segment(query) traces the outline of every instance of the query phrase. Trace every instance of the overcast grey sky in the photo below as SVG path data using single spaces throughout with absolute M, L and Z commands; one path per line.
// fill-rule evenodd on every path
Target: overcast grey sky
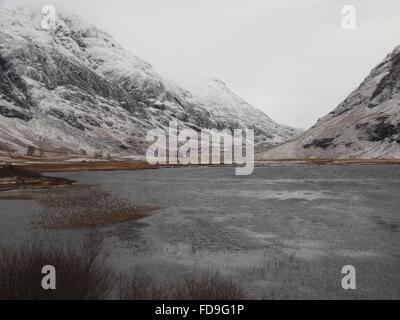
M 111 33 L 117 41 L 134 54 L 150 62 L 154 68 L 163 74 L 175 74 L 186 73 L 221 79 L 236 93 L 280 123 L 298 127 L 307 128 L 339 104 L 396 45 L 400 45 L 400 0 L 271 0 L 115 0 L 111 1 L 91 0 L 47 1 L 35 0 L 0 0 L 0 6 L 13 7 L 22 4 L 53 4 L 58 11 L 76 14 L 85 20 Z M 355 6 L 357 15 L 357 28 L 353 30 L 344 30 L 341 25 L 342 17 L 342 6 L 349 4 Z

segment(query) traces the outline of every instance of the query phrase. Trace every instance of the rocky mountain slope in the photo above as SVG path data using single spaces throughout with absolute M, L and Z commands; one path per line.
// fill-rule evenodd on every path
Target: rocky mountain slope
M 301 130 L 292 128 L 278 124 L 274 122 L 260 110 L 256 109 L 229 89 L 223 81 L 216 79 L 208 79 L 193 75 L 177 76 L 175 75 L 171 81 L 169 77 L 167 81 L 167 86 L 175 92 L 179 92 L 179 87 L 184 88 L 188 94 L 184 95 L 186 100 L 195 105 L 203 107 L 212 114 L 212 118 L 217 120 L 221 123 L 232 123 L 233 118 L 235 123 L 234 128 L 249 128 L 254 129 L 255 135 L 255 143 L 259 150 L 266 150 L 272 147 L 283 143 L 292 137 L 300 134 Z
M 144 155 L 146 147 L 145 137 L 149 129 L 165 128 L 171 120 L 177 121 L 180 128 L 206 129 L 219 131 L 250 128 L 255 130 L 256 144 L 259 148 L 269 148 L 292 138 L 299 131 L 275 123 L 260 111 L 254 108 L 230 91 L 223 82 L 214 79 L 202 84 L 204 90 L 194 92 L 160 76 L 149 64 L 125 50 L 106 32 L 84 23 L 77 18 L 58 15 L 57 28 L 51 31 L 42 30 L 40 10 L 26 8 L 15 10 L 0 10 L 0 151 L 23 154 L 72 154 L 91 155 L 101 153 L 119 156 Z
M 262 158 L 275 159 L 330 158 L 359 158 L 363 159 L 374 158 L 400 158 L 400 45 L 392 52 L 377 66 L 371 72 L 358 88 L 349 95 L 337 108 L 321 119 L 310 129 L 295 139 L 261 155 Z

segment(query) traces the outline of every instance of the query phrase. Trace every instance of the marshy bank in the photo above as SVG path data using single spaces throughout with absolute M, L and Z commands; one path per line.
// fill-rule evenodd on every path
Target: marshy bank
M 51 229 L 74 229 L 104 226 L 138 220 L 148 216 L 158 208 L 156 207 L 141 205 L 134 203 L 128 199 L 113 195 L 97 186 L 89 185 L 72 185 L 75 181 L 69 179 L 50 176 L 46 176 L 39 172 L 33 170 L 11 165 L 5 165 L 0 168 L 0 191 L 17 191 L 0 194 L 0 199 L 18 200 L 31 199 L 37 199 L 41 207 L 41 212 L 40 216 L 37 220 L 32 222 L 32 228 Z M 70 188 L 56 189 L 50 189 L 62 186 L 71 186 Z
M 68 186 L 72 185 L 74 181 L 65 178 L 53 177 L 46 176 L 41 173 L 37 171 L 31 170 L 17 166 L 9 164 L 7 165 L 0 166 L 0 192 L 3 191 L 19 189 L 44 189 L 61 186 Z
M 35 228 L 48 229 L 83 229 L 106 226 L 139 220 L 148 216 L 158 208 L 153 206 L 145 205 L 140 205 L 126 198 L 118 197 L 97 186 L 89 185 L 78 185 L 67 189 L 59 190 L 53 190 L 40 195 L 39 202 L 41 209 L 41 213 L 38 220 L 33 222 L 32 226 Z
M 179 299 L 184 300 L 230 300 L 247 299 L 246 295 L 241 285 L 229 278 L 221 276 L 218 272 L 201 272 L 194 270 L 189 274 L 183 275 L 179 281 L 169 282 L 164 282 L 143 270 L 136 268 L 129 272 L 117 272 L 111 268 L 107 261 L 109 254 L 100 238 L 91 233 L 81 239 L 77 247 L 58 245 L 49 245 L 45 243 L 37 242 L 18 248 L 0 248 L 0 300 L 45 300 L 49 299 L 74 300 L 114 299 L 131 300 Z M 42 268 L 47 265 L 54 267 L 56 288 L 52 290 L 43 290 L 42 285 Z

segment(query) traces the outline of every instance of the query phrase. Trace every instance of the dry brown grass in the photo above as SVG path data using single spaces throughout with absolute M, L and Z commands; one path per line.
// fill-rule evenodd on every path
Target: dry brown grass
M 42 243 L 34 243 L 21 248 L 0 248 L 0 300 L 68 300 L 73 299 L 78 300 L 118 298 L 124 300 L 166 300 L 170 299 L 193 300 L 229 300 L 246 299 L 247 297 L 239 284 L 228 278 L 223 277 L 218 273 L 209 272 L 201 273 L 194 271 L 183 279 L 179 279 L 175 282 L 162 282 L 155 277 L 137 267 L 130 275 L 121 274 L 117 277 L 107 266 L 108 253 L 104 249 L 103 242 L 100 238 L 88 235 L 75 247 L 66 247 L 62 245 L 46 246 Z M 44 265 L 51 265 L 55 267 L 56 273 L 56 290 L 44 290 L 41 285 L 44 276 L 41 272 Z
M 136 268 L 133 273 L 129 276 L 121 276 L 119 284 L 119 299 L 124 300 L 166 300 L 172 298 L 172 290 L 170 286 L 161 283 L 155 280 L 155 278 L 146 273 L 140 268 Z
M 241 286 L 232 279 L 221 276 L 219 272 L 214 273 L 209 271 L 199 275 L 186 277 L 182 285 L 175 289 L 175 299 L 190 300 L 237 300 L 246 299 L 246 295 Z
M 208 272 L 186 276 L 182 281 L 175 283 L 162 283 L 144 272 L 140 269 L 136 269 L 130 277 L 126 277 L 121 278 L 119 289 L 119 298 L 126 300 L 165 300 L 169 299 L 182 300 L 235 300 L 246 299 L 247 297 L 240 285 L 231 279 L 223 277 L 217 272 Z
M 54 187 L 59 186 L 65 186 L 70 185 L 74 182 L 67 179 L 54 177 L 48 177 L 43 175 L 39 172 L 27 169 L 20 166 L 8 165 L 0 166 L 0 191 L 19 189 L 45 189 Z
M 39 172 L 31 171 L 33 170 L 28 170 L 18 166 L 14 166 L 10 164 L 6 165 L 0 166 L 0 178 L 41 178 L 42 176 Z
M 157 208 L 148 206 L 141 206 L 133 203 L 127 199 L 115 197 L 101 188 L 92 186 L 79 186 L 69 189 L 53 191 L 46 194 L 39 200 L 42 210 L 39 220 L 35 222 L 33 226 L 45 229 L 69 229 L 86 228 L 111 225 L 140 219 L 148 216 Z
M 20 167 L 30 171 L 47 172 L 60 172 L 95 171 L 124 170 L 134 170 L 153 169 L 175 167 L 173 168 L 186 167 L 207 167 L 211 166 L 215 167 L 224 166 L 233 166 L 231 165 L 224 165 L 222 162 L 218 165 L 204 165 L 200 164 L 196 165 L 166 164 L 151 165 L 145 161 L 140 161 L 136 160 L 132 161 L 92 161 L 70 162 L 66 162 L 65 159 L 39 159 L 41 160 L 33 163 L 34 159 L 19 156 L 15 156 L 9 160 L 14 163 L 18 163 Z M 396 165 L 400 164 L 400 159 L 274 159 L 265 159 L 256 157 L 256 165 L 284 164 L 291 165 L 305 164 L 318 165 L 335 165 L 358 164 L 391 164 Z M 26 163 L 29 159 L 30 163 Z
M 43 172 L 56 172 L 79 171 L 94 171 L 123 170 L 133 170 L 152 169 L 156 169 L 159 167 L 151 165 L 144 161 L 99 161 L 77 162 L 65 162 L 59 161 L 47 162 L 43 161 L 43 162 L 32 163 L 28 164 L 23 164 L 23 167 L 29 170 L 33 170 Z
M 54 161 L 45 161 L 27 164 L 22 162 L 20 166 L 28 170 L 43 172 L 68 172 L 91 171 L 102 171 L 125 170 L 139 170 L 150 169 L 169 168 L 192 167 L 208 167 L 231 166 L 233 165 L 217 164 L 210 165 L 206 164 L 190 165 L 174 164 L 162 164 L 152 165 L 144 161 L 99 161 L 77 162 L 64 162 L 59 160 L 58 161 L 52 160 Z
M 0 300 L 23 300 L 32 299 L 36 300 L 49 299 L 101 299 L 107 297 L 112 286 L 112 273 L 105 266 L 106 255 L 102 254 L 102 242 L 90 238 L 86 238 L 77 250 L 60 247 L 53 247 L 45 248 L 42 244 L 30 245 L 21 249 L 0 249 Z M 44 290 L 40 284 L 44 275 L 41 272 L 43 265 L 51 265 L 55 267 L 56 271 L 56 290 Z

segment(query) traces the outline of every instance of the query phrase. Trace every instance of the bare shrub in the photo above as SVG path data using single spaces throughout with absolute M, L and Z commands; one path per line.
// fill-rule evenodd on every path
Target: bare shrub
M 165 300 L 171 298 L 171 290 L 170 286 L 162 284 L 154 278 L 144 272 L 140 268 L 136 268 L 131 276 L 121 276 L 119 284 L 119 298 L 123 300 Z
M 39 220 L 33 226 L 47 229 L 84 228 L 109 225 L 140 219 L 150 215 L 151 212 L 157 208 L 154 207 L 137 205 L 124 198 L 118 198 L 111 195 L 111 194 L 100 188 L 92 186 L 82 186 L 66 190 L 49 192 L 39 200 L 42 210 Z
M 0 249 L 0 299 L 15 300 L 35 299 L 33 300 L 50 299 L 99 299 L 104 298 L 108 295 L 111 288 L 112 273 L 105 266 L 105 260 L 106 256 L 102 254 L 102 243 L 89 238 L 84 240 L 80 247 L 76 250 L 61 247 L 45 248 L 37 244 L 28 246 L 19 250 L 13 249 Z M 44 290 L 41 285 L 43 275 L 41 272 L 43 265 L 51 265 L 55 267 L 56 271 L 56 290 Z
M 231 279 L 222 277 L 218 271 L 214 273 L 209 271 L 199 275 L 186 277 L 182 285 L 177 287 L 174 294 L 175 299 L 192 300 L 237 300 L 246 299 L 246 296 L 241 286 Z
M 119 295 L 121 299 L 136 300 L 163 300 L 167 299 L 188 300 L 235 300 L 246 299 L 246 295 L 240 285 L 232 280 L 221 276 L 218 272 L 214 273 L 208 272 L 193 276 L 187 276 L 182 282 L 174 283 L 164 284 L 140 270 L 135 270 L 134 274 L 130 277 L 123 278 L 120 282 Z

